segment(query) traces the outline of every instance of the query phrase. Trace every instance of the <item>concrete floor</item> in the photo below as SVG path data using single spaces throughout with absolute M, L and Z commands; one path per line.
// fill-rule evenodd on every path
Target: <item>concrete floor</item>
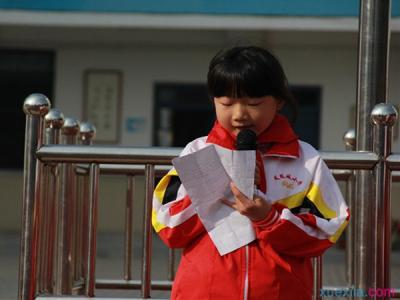
M 12 300 L 17 299 L 18 281 L 19 235 L 15 233 L 0 233 L 0 300 Z M 123 270 L 123 238 L 122 234 L 99 234 L 98 239 L 98 246 L 96 268 L 96 278 L 118 279 L 122 278 Z M 332 248 L 325 254 L 323 272 L 325 286 L 342 286 L 345 284 L 344 251 L 336 248 Z M 152 275 L 153 279 L 162 280 L 167 278 L 167 267 L 165 263 L 168 257 L 168 251 L 156 236 L 153 241 Z M 140 297 L 140 293 L 137 291 L 96 290 L 96 296 L 103 297 L 135 298 Z M 400 288 L 400 251 L 395 251 L 392 256 L 392 287 Z M 134 259 L 133 266 L 133 279 L 140 279 L 140 262 Z M 170 292 L 154 291 L 151 294 L 153 298 L 168 298 Z M 134 240 L 134 253 L 140 255 L 140 240 Z

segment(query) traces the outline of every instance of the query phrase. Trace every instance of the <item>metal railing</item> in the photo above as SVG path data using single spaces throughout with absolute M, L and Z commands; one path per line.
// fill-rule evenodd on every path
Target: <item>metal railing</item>
M 27 117 L 27 127 L 24 178 L 24 198 L 20 269 L 19 299 L 33 299 L 38 295 L 64 295 L 84 295 L 90 297 L 95 296 L 95 288 L 140 289 L 143 299 L 150 298 L 152 289 L 170 289 L 174 274 L 172 252 L 169 263 L 169 281 L 151 281 L 151 225 L 152 197 L 155 177 L 164 174 L 171 163 L 171 159 L 178 155 L 181 149 L 171 148 L 140 148 L 97 146 L 90 146 L 93 129 L 87 130 L 88 126 L 81 126 L 80 141 L 81 145 L 76 145 L 79 132 L 78 122 L 71 119 L 63 119 L 62 114 L 54 109 L 44 117 L 51 105 L 43 95 L 34 94 L 27 98 L 24 106 Z M 124 280 L 96 280 L 95 275 L 96 241 L 99 181 L 100 174 L 120 174 L 128 176 L 125 235 L 125 265 Z M 400 155 L 391 153 L 390 129 L 398 114 L 391 105 L 380 105 L 371 113 L 376 124 L 378 144 L 386 147 L 376 147 L 374 152 L 322 152 L 321 156 L 334 173 L 336 179 L 346 181 L 348 189 L 354 185 L 355 170 L 368 170 L 381 176 L 375 176 L 377 191 L 376 198 L 382 209 L 376 212 L 381 219 L 390 218 L 390 211 L 383 209 L 390 204 L 390 195 L 385 191 L 391 187 L 387 176 L 394 170 L 400 170 Z M 142 270 L 141 280 L 132 280 L 131 270 L 132 198 L 134 194 L 133 178 L 138 175 L 145 175 L 145 193 Z M 348 236 L 347 261 L 347 287 L 324 287 L 324 290 L 349 289 L 354 286 L 354 273 L 356 272 L 353 230 Z M 322 287 L 322 267 L 321 258 L 315 258 L 314 299 L 321 299 L 320 291 Z M 354 198 L 351 193 L 347 195 L 354 212 L 357 208 L 357 203 L 363 198 Z M 390 272 L 390 265 L 381 265 L 383 275 Z M 382 251 L 375 255 L 382 255 L 387 240 L 381 242 Z M 56 141 L 63 141 L 65 145 L 56 145 Z M 352 217 L 352 223 L 360 217 L 356 213 L 356 218 Z M 398 290 L 393 297 L 399 297 Z M 384 223 L 386 233 L 388 224 Z M 399 179 L 396 173 L 395 180 Z

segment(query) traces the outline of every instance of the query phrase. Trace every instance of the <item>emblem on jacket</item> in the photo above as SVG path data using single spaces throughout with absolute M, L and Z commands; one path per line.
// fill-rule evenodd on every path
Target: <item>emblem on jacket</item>
M 294 189 L 295 186 L 298 186 L 302 184 L 302 181 L 300 180 L 296 177 L 292 175 L 288 174 L 280 174 L 274 176 L 274 180 L 280 181 L 283 187 L 287 188 L 288 189 Z

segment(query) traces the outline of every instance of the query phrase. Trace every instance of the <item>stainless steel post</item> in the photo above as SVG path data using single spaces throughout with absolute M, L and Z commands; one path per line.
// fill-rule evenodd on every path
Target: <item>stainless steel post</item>
M 125 229 L 124 250 L 125 248 L 124 255 L 124 280 L 132 280 L 132 261 L 133 225 L 133 205 L 134 201 L 135 181 L 135 177 L 132 175 L 127 175 L 127 189 L 126 194 L 125 217 Z
M 97 241 L 96 237 L 97 231 L 97 219 L 98 207 L 99 185 L 99 179 L 100 169 L 98 164 L 90 164 L 90 177 L 89 200 L 89 221 L 88 244 L 87 265 L 86 269 L 88 273 L 85 282 L 85 294 L 90 297 L 94 297 L 95 287 L 95 269 L 96 255 Z
M 87 268 L 89 264 L 88 259 L 89 261 L 89 238 L 91 229 L 89 224 L 90 206 L 90 198 L 91 200 L 90 191 L 90 173 L 82 175 L 82 188 L 81 192 L 83 200 L 82 206 L 83 204 L 82 213 L 82 250 L 81 248 L 82 261 L 81 270 L 82 278 L 86 281 L 89 275 L 89 272 Z
M 45 187 L 43 191 L 43 225 L 40 233 L 41 237 L 42 250 L 39 252 L 41 257 L 41 268 L 40 272 L 41 276 L 41 288 L 46 293 L 53 293 L 53 280 L 54 258 L 55 260 L 54 251 L 56 236 L 56 229 L 57 195 L 55 187 L 56 187 L 56 174 L 57 166 L 53 164 L 45 164 L 43 167 L 43 181 Z M 45 115 L 45 144 L 58 144 L 60 141 L 60 132 L 64 122 L 64 115 L 57 109 L 53 108 Z
M 168 251 L 168 280 L 173 281 L 174 281 L 175 277 L 175 260 L 176 250 L 171 248 L 169 248 Z
M 387 76 L 389 31 L 390 7 L 390 0 L 362 0 L 360 9 L 359 32 L 358 72 L 357 95 L 357 119 L 356 130 L 357 136 L 356 151 L 372 151 L 373 140 L 372 135 L 372 125 L 370 121 L 370 113 L 374 105 L 379 102 L 386 102 L 387 90 Z M 379 288 L 377 278 L 379 271 L 375 262 L 376 254 L 374 250 L 375 238 L 374 233 L 379 224 L 374 223 L 373 215 L 376 210 L 374 199 L 374 181 L 372 171 L 358 171 L 356 178 L 356 199 L 355 210 L 357 210 L 356 241 L 355 287 L 364 289 L 373 288 Z
M 151 218 L 152 214 L 152 204 L 154 185 L 154 178 L 155 174 L 154 169 L 154 165 L 150 164 L 146 164 L 145 169 L 145 195 L 144 218 L 144 224 L 143 247 L 142 276 L 142 297 L 146 299 L 146 298 L 150 298 L 151 286 L 151 262 L 152 240 Z
M 391 172 L 387 164 L 386 159 L 391 153 L 392 135 L 392 127 L 398 118 L 398 114 L 394 106 L 386 103 L 382 103 L 376 105 L 372 111 L 371 118 L 376 126 L 375 131 L 375 138 L 374 151 L 378 154 L 380 159 L 376 167 L 375 174 L 375 181 L 376 189 L 375 200 L 374 223 L 380 224 L 375 231 L 376 266 L 377 272 L 377 277 L 376 279 L 378 288 L 390 289 L 390 266 L 391 244 Z
M 355 276 L 354 272 L 355 254 L 354 248 L 355 248 L 354 241 L 355 243 L 354 237 L 356 228 L 355 227 L 357 217 L 357 213 L 354 202 L 355 196 L 355 172 L 351 170 L 351 174 L 346 181 L 346 198 L 348 206 L 350 210 L 350 214 L 351 216 L 350 221 L 345 233 L 346 235 L 346 248 L 345 252 L 346 258 L 346 282 L 348 287 L 354 286 L 354 282 Z M 343 139 L 345 143 L 347 151 L 354 151 L 356 141 L 355 130 L 352 128 L 347 131 L 344 135 Z
M 47 97 L 41 94 L 32 94 L 24 100 L 23 109 L 26 115 L 25 143 L 24 164 L 23 193 L 21 236 L 19 266 L 18 299 L 30 300 L 34 298 L 35 292 L 35 285 L 37 234 L 37 222 L 39 221 L 35 216 L 38 209 L 36 203 L 37 187 L 37 161 L 35 153 L 38 147 L 42 144 L 43 136 L 43 123 L 42 118 L 48 111 L 50 107 L 50 102 Z
M 322 281 L 322 256 L 317 256 L 319 257 L 314 257 L 312 261 L 313 265 L 314 278 L 314 282 L 313 295 L 312 299 L 315 300 L 319 300 L 323 297 L 321 297 Z
M 77 201 L 78 199 L 78 214 L 79 214 L 77 231 L 77 256 L 75 272 L 76 278 L 83 278 L 84 282 L 88 277 L 88 271 L 86 268 L 89 263 L 88 251 L 89 243 L 88 245 L 89 236 L 88 236 L 90 229 L 88 219 L 90 214 L 89 209 L 90 204 L 89 201 L 89 181 L 88 174 L 84 174 L 79 176 Z M 79 126 L 79 143 L 82 145 L 92 145 L 95 137 L 96 128 L 89 122 L 82 122 Z
M 359 27 L 359 33 L 358 74 L 357 97 L 357 126 L 356 130 L 358 138 L 357 143 L 358 150 L 367 150 L 372 149 L 372 126 L 370 123 L 370 113 L 375 104 L 382 102 L 386 102 L 387 96 L 387 90 L 389 47 L 389 37 L 390 33 L 389 28 L 391 0 L 361 0 Z
M 82 122 L 80 124 L 79 139 L 81 144 L 84 145 L 90 145 L 92 144 L 95 137 L 96 131 L 95 127 L 89 122 Z
M 82 189 L 83 191 L 81 176 L 78 174 L 74 174 L 76 179 L 75 184 L 76 188 L 75 201 L 75 207 L 73 220 L 74 224 L 73 225 L 74 229 L 73 234 L 74 238 L 73 239 L 73 252 L 74 262 L 73 271 L 74 269 L 73 279 L 75 282 L 79 281 L 84 277 L 83 272 L 82 263 L 83 265 L 83 255 L 82 251 L 83 245 L 83 224 L 84 226 L 83 218 L 85 214 L 83 210 L 84 210 L 84 201 L 89 200 L 84 198 L 83 197 Z M 84 291 L 82 289 L 78 289 L 78 293 L 80 294 Z
M 64 116 L 61 111 L 55 108 L 51 108 L 45 117 L 46 131 L 46 144 L 59 144 L 60 142 L 60 131 L 64 124 Z
M 63 163 L 61 168 L 60 189 L 59 195 L 60 195 L 58 218 L 59 221 L 58 232 L 57 263 L 56 268 L 56 278 L 55 293 L 58 295 L 68 295 L 72 294 L 74 259 L 73 249 L 74 245 L 74 235 L 73 221 L 75 205 L 75 200 L 74 172 L 73 167 L 69 164 Z M 63 127 L 62 128 L 62 142 L 65 144 L 76 144 L 77 134 L 79 130 L 79 124 L 74 118 L 65 118 Z

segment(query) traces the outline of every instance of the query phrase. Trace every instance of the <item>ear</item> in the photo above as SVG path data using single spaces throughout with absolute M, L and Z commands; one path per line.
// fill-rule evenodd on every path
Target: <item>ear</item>
M 277 110 L 279 111 L 284 107 L 285 103 L 285 101 L 281 99 L 276 99 L 277 103 Z

